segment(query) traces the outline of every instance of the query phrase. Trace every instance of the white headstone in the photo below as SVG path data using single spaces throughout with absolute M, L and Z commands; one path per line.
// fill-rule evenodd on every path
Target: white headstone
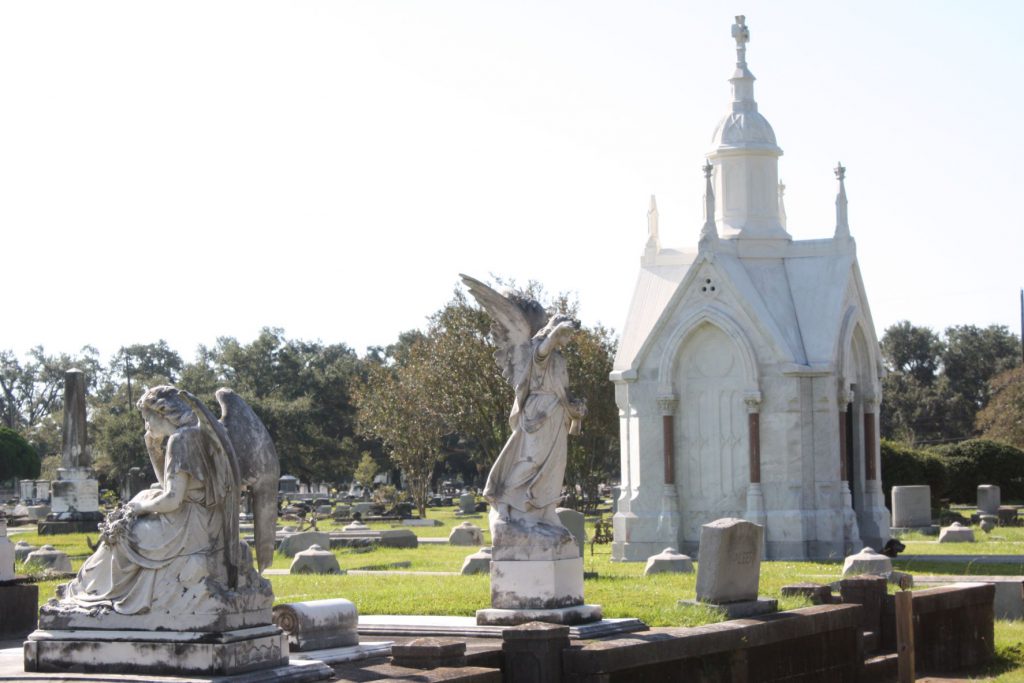
M 464 493 L 459 498 L 459 506 L 461 514 L 473 514 L 476 510 L 476 501 L 475 496 L 469 493 Z
M 892 571 L 892 564 L 890 558 L 875 551 L 869 547 L 865 547 L 860 552 L 845 558 L 843 569 L 843 576 L 853 576 L 865 574 L 888 576 Z
M 587 539 L 585 527 L 585 517 L 582 513 L 570 508 L 557 508 L 556 512 L 562 524 L 571 532 L 577 543 L 581 558 L 584 552 L 584 547 Z
M 758 593 L 760 564 L 764 547 L 764 530 L 762 526 L 737 518 L 723 518 L 701 526 L 696 591 L 697 600 L 702 602 L 723 603 L 756 600 Z
M 1001 502 L 1001 494 L 1000 487 L 995 485 L 979 485 L 977 488 L 977 506 L 980 514 L 986 514 L 997 515 Z
M 892 503 L 892 527 L 903 528 L 926 527 L 931 525 L 931 510 L 930 489 L 929 485 L 912 485 L 910 486 L 894 486 L 891 491 Z
M 485 574 L 489 574 L 492 555 L 490 547 L 481 547 L 479 551 L 466 557 L 462 566 L 461 571 L 461 575 L 468 575 L 480 573 Z
M 480 546 L 483 542 L 483 537 L 481 528 L 469 522 L 465 522 L 453 528 L 449 536 L 449 544 L 457 546 Z
M 70 573 L 72 570 L 69 558 L 64 552 L 56 550 L 54 546 L 50 545 L 45 545 L 40 548 L 30 553 L 26 559 L 26 563 L 36 564 L 48 571 L 63 573 Z
M 296 554 L 290 566 L 289 573 L 294 574 L 304 573 L 327 574 L 343 574 L 335 555 L 318 544 L 313 544 L 308 548 Z
M 663 573 L 690 573 L 694 572 L 692 559 L 688 556 L 677 552 L 676 549 L 670 547 L 657 554 L 648 558 L 645 568 L 644 574 L 649 575 Z
M 973 530 L 955 521 L 951 526 L 943 528 L 940 533 L 939 539 L 939 543 L 952 543 L 975 542 Z
M 308 531 L 291 535 L 282 540 L 278 549 L 281 554 L 289 557 L 293 557 L 298 553 L 307 549 L 314 545 L 318 545 L 322 548 L 330 546 L 330 539 L 328 534 L 324 532 L 314 531 Z
M 369 531 L 369 527 L 365 524 L 360 521 L 356 520 L 343 527 L 343 531 L 348 532 L 362 532 Z
M 16 543 L 14 550 L 14 554 L 16 562 L 25 562 L 29 554 L 39 548 L 34 546 L 25 541 L 21 540 Z

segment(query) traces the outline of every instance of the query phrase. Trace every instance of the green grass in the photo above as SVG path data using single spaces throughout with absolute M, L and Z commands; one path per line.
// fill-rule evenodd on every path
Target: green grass
M 1024 555 L 1024 527 L 997 527 L 987 534 L 978 527 L 972 527 L 976 539 L 974 543 L 938 543 L 937 536 L 927 536 L 917 532 L 913 532 L 901 535 L 900 540 L 907 546 L 904 554 L 927 555 Z

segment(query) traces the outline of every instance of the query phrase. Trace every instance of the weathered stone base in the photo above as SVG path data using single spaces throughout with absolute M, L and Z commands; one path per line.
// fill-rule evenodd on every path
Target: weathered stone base
M 536 621 L 564 625 L 575 625 L 600 621 L 603 615 L 601 605 L 579 605 L 555 609 L 483 609 L 476 612 L 477 625 L 513 626 Z
M 48 631 L 36 630 L 24 644 L 25 672 L 77 672 L 130 673 L 156 675 L 228 675 L 288 665 L 288 646 L 284 634 L 275 625 L 218 633 L 167 631 Z
M 38 613 L 38 584 L 20 584 L 11 582 L 0 585 L 0 604 L 2 611 L 0 615 L 0 640 L 9 639 L 20 639 L 36 629 Z
M 39 615 L 39 629 L 47 631 L 95 630 L 111 632 L 122 631 L 146 632 L 172 625 L 174 629 L 186 632 L 202 632 L 209 634 L 232 632 L 266 626 L 272 623 L 272 612 L 270 607 L 244 610 L 245 605 L 234 603 L 239 607 L 233 612 L 194 613 L 189 615 L 150 613 L 135 615 L 125 615 L 110 611 L 91 614 L 85 610 L 74 612 L 51 610 L 49 605 L 43 605 Z
M 729 619 L 739 619 L 777 612 L 777 599 L 758 598 L 754 600 L 726 603 L 714 603 L 691 600 L 679 600 L 678 605 L 700 605 L 712 607 L 725 613 Z
M 573 559 L 551 560 L 491 560 L 491 607 L 502 610 L 547 610 L 583 605 L 583 559 L 578 557 Z

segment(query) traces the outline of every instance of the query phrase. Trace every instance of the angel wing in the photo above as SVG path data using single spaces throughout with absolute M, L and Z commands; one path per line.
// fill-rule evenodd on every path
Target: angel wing
M 216 419 L 202 401 L 187 391 L 179 390 L 179 394 L 185 399 L 197 414 L 204 445 L 202 456 L 207 474 L 207 505 L 223 504 L 223 528 L 225 559 L 229 588 L 237 588 L 240 559 L 239 542 L 239 511 L 240 477 L 237 458 L 229 436 L 223 425 Z
M 248 486 L 252 494 L 252 506 L 257 564 L 260 572 L 270 565 L 273 559 L 277 513 L 277 494 L 280 471 L 279 457 L 268 430 L 253 410 L 239 395 L 229 388 L 221 388 L 215 394 L 221 409 L 221 422 L 228 433 L 238 460 L 241 484 Z
M 530 362 L 530 341 L 536 332 L 541 329 L 546 321 L 546 314 L 538 302 L 524 298 L 522 303 L 498 292 L 487 285 L 465 274 L 459 274 L 462 280 L 478 303 L 485 309 L 491 318 L 491 333 L 497 348 L 494 354 L 495 360 L 502 372 L 502 376 L 514 386 L 525 368 Z

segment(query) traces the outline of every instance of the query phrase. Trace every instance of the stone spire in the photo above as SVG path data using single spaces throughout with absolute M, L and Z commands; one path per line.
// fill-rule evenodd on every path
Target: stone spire
M 780 179 L 778 190 L 779 219 L 782 226 L 785 230 L 787 227 L 787 217 L 785 208 L 784 197 L 786 186 Z
M 660 249 L 660 243 L 658 219 L 658 211 L 655 197 L 652 193 L 647 215 L 648 227 L 648 238 L 642 258 L 642 264 L 653 264 Z
M 704 213 L 705 217 L 705 221 L 700 234 L 700 247 L 708 243 L 718 239 L 718 234 L 715 222 L 715 196 L 712 181 L 712 175 L 713 167 L 709 161 L 702 168 L 706 182 L 705 194 L 704 198 L 705 202 Z
M 713 148 L 707 158 L 712 165 L 716 202 L 716 222 L 722 239 L 791 239 L 781 222 L 777 195 L 778 179 L 778 158 L 783 152 L 777 145 L 774 131 L 764 116 L 760 114 L 754 96 L 754 77 L 748 67 L 746 53 L 751 34 L 743 16 L 739 15 L 732 27 L 732 36 L 736 42 L 737 62 L 730 82 L 732 89 L 732 100 L 729 111 L 719 123 L 712 140 Z
M 839 183 L 839 189 L 836 199 L 836 222 L 835 237 L 850 237 L 850 232 L 848 223 L 847 206 L 847 199 L 844 182 L 846 169 L 839 161 L 834 170 L 835 175 Z
M 659 229 L 658 220 L 659 216 L 656 201 L 655 195 L 651 194 L 650 205 L 647 215 L 648 223 L 648 246 L 653 246 L 657 249 L 660 245 Z

